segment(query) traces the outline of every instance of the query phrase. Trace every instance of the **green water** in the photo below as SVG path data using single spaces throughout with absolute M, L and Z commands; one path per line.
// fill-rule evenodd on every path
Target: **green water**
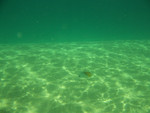
M 150 53 L 150 2 L 147 0 L 118 0 L 70 0 L 54 0 L 56 1 L 48 0 L 1 0 L 0 3 L 0 113 L 149 113 L 150 111 Z
M 92 0 L 94 1 L 88 0 L 49 0 L 51 1 L 43 0 L 44 1 L 38 0 L 29 0 L 31 1 L 25 0 L 1 0 L 0 5 L 0 43 L 22 43 L 29 42 L 27 43 L 42 42 L 61 42 L 84 41 L 119 40 L 124 40 L 129 39 L 127 40 L 142 39 L 149 39 L 150 35 L 150 4 L 149 0 L 106 0 Z

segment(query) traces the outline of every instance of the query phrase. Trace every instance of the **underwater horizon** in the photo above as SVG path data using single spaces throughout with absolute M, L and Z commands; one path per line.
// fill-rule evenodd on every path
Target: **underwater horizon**
M 57 0 L 53 1 L 41 0 L 1 0 L 0 3 L 0 113 L 150 113 L 150 51 L 150 4 L 149 0 L 92 0 Z

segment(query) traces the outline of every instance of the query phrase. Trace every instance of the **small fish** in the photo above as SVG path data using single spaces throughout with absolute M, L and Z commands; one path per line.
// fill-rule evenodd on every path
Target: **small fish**
M 92 73 L 88 71 L 85 71 L 81 73 L 80 72 L 79 77 L 84 77 L 82 78 L 87 77 L 91 77 L 92 75 Z
M 92 73 L 90 72 L 84 72 L 84 73 L 86 76 L 91 77 L 92 75 Z

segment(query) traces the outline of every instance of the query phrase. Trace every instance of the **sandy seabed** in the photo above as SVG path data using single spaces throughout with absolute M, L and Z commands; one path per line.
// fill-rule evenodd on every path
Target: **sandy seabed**
M 0 45 L 0 113 L 150 113 L 150 41 L 140 41 L 107 41 L 103 42 L 61 43 L 53 43 L 31 44 L 22 44 Z M 84 72 L 88 72 L 92 75 L 88 77 Z

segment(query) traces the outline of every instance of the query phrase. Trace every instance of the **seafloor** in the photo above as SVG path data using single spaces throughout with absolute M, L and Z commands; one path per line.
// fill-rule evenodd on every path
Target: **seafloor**
M 27 44 L 16 44 L 0 45 L 0 113 L 150 113 L 150 41 L 104 41 L 104 42 L 60 43 Z M 90 73 L 90 76 L 87 76 L 86 73 Z

